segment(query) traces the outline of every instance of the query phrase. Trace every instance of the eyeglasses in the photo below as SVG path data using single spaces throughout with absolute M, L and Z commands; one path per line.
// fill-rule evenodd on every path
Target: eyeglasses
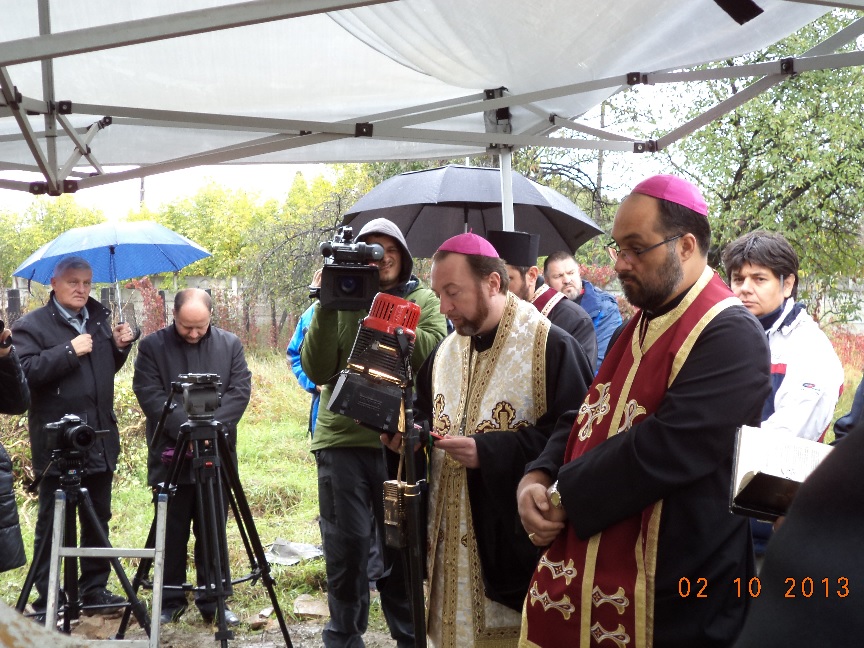
M 637 258 L 645 253 L 663 245 L 676 240 L 684 236 L 684 234 L 679 234 L 642 249 L 634 248 L 620 248 L 617 243 L 613 240 L 607 245 L 607 252 L 614 263 L 619 258 L 628 263 L 634 263 Z

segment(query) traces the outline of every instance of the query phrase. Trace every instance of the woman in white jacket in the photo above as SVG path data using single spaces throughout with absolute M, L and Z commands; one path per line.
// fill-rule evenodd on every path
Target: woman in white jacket
M 798 280 L 798 257 L 786 239 L 780 234 L 764 231 L 754 231 L 727 245 L 723 255 L 723 261 L 732 290 L 750 312 L 762 323 L 769 341 L 772 367 L 772 391 L 764 405 L 761 428 L 788 432 L 792 435 L 820 442 L 831 421 L 844 379 L 843 367 L 828 338 L 800 303 L 796 303 Z
M 731 288 L 750 312 L 760 321 L 768 337 L 771 355 L 772 390 L 763 407 L 761 428 L 783 432 L 814 441 L 821 441 L 830 423 L 844 380 L 842 365 L 827 337 L 800 302 L 796 303 L 799 265 L 797 253 L 782 235 L 765 231 L 754 231 L 735 240 L 725 248 L 722 258 Z M 771 524 L 751 520 L 756 556 L 761 558 L 771 534 Z

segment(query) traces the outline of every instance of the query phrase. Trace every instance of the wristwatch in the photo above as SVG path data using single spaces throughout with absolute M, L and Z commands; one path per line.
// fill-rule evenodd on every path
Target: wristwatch
M 557 480 L 547 489 L 547 495 L 551 503 L 554 507 L 559 509 L 562 508 L 561 496 L 558 490 L 558 482 Z

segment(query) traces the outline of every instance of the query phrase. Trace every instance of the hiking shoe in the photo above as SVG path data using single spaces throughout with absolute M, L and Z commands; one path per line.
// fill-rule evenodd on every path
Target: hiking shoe
M 229 627 L 237 627 L 241 622 L 234 612 L 226 607 L 225 610 L 225 615 L 226 625 Z M 216 622 L 217 620 L 215 611 L 203 611 L 199 610 L 201 616 L 205 623 L 212 624 Z
M 127 604 L 127 599 L 121 596 L 113 594 L 107 588 L 103 588 L 82 596 L 82 613 L 89 616 L 96 615 L 113 615 L 121 612 Z
M 162 608 L 160 616 L 160 623 L 163 625 L 173 623 L 179 620 L 188 607 L 185 604 L 178 607 L 166 608 Z

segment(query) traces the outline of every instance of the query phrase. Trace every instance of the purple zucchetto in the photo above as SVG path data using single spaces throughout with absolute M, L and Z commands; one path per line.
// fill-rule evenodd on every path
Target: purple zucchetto
M 666 200 L 686 207 L 704 216 L 708 215 L 707 205 L 698 188 L 690 182 L 674 175 L 655 175 L 637 184 L 631 192 L 650 196 L 656 198 Z
M 498 253 L 491 243 L 484 238 L 473 233 L 469 232 L 454 236 L 444 242 L 438 249 L 438 251 L 445 251 L 468 255 L 476 255 L 496 258 L 500 258 Z

